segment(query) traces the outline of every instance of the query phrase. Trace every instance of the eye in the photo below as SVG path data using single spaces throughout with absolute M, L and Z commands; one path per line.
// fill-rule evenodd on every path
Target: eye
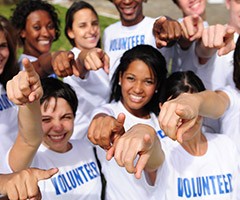
M 131 82 L 132 82 L 136 79 L 132 76 L 126 76 L 126 79 Z
M 99 26 L 99 22 L 98 21 L 94 21 L 93 23 L 92 21 L 92 26 Z
M 53 23 L 52 23 L 48 25 L 48 29 L 53 30 L 51 29 L 55 29 L 55 27 Z
M 1 49 L 8 48 L 8 43 L 7 42 L 5 43 L 0 44 L 0 47 Z
M 63 116 L 62 119 L 65 120 L 72 120 L 73 118 L 73 114 L 67 114 Z
M 48 123 L 52 120 L 49 118 L 42 118 L 42 122 L 47 123 Z
M 153 85 L 154 84 L 154 80 L 150 79 L 145 81 L 146 85 Z
M 42 28 L 38 25 L 34 25 L 33 28 L 35 30 L 40 30 Z
M 78 27 L 81 28 L 85 28 L 87 25 L 85 23 L 81 23 L 81 25 L 80 23 Z

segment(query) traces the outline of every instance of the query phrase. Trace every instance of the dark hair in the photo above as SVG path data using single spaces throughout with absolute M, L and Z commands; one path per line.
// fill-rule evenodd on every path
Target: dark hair
M 162 87 L 166 78 L 167 72 L 166 63 L 165 59 L 159 51 L 155 48 L 149 45 L 138 45 L 129 50 L 124 53 L 120 60 L 120 63 L 115 72 L 111 81 L 112 86 L 112 90 L 110 100 L 111 101 L 113 100 L 118 101 L 122 98 L 121 87 L 118 83 L 120 74 L 123 75 L 124 73 L 128 68 L 130 64 L 131 63 L 136 60 L 140 60 L 144 62 L 152 71 L 156 80 L 157 80 L 156 91 L 150 101 L 145 105 L 145 109 L 146 109 L 155 113 L 158 114 L 159 110 L 159 105 L 158 107 L 159 99 L 159 94 L 162 89 Z
M 239 35 L 236 45 L 236 49 L 235 47 L 233 58 L 234 56 L 234 63 L 233 78 L 236 88 L 240 90 L 240 36 Z
M 98 15 L 96 11 L 92 5 L 84 1 L 75 1 L 67 11 L 65 19 L 65 35 L 71 44 L 72 46 L 76 46 L 74 39 L 70 38 L 68 35 L 68 30 L 71 29 L 72 29 L 73 20 L 74 16 L 74 14 L 80 10 L 85 9 L 90 9 L 96 16 L 98 20 L 100 20 L 99 19 Z M 99 39 L 97 46 L 98 47 L 102 46 L 101 45 L 101 41 Z
M 167 79 L 165 83 L 165 94 L 163 99 L 162 102 L 163 103 L 169 99 L 173 99 L 178 97 L 181 93 L 195 93 L 200 92 L 206 90 L 206 89 L 202 81 L 194 72 L 190 71 L 184 71 L 182 72 L 178 71 L 180 72 L 175 72 L 170 75 Z
M 171 0 L 177 5 L 178 5 L 178 0 Z
M 7 61 L 3 71 L 1 75 L 0 76 L 0 81 L 4 88 L 6 89 L 6 83 L 16 75 L 19 71 L 19 67 L 17 63 L 16 52 L 16 36 L 14 30 L 14 29 L 9 21 L 4 17 L 0 15 L 0 32 L 1 30 L 4 34 L 6 38 L 9 51 L 9 57 Z
M 41 99 L 40 98 L 40 102 L 41 106 L 44 102 L 46 103 L 44 108 L 46 109 L 48 105 L 49 100 L 53 97 L 54 98 L 57 100 L 57 98 L 62 98 L 66 100 L 70 106 L 75 117 L 78 104 L 78 100 L 75 92 L 71 87 L 70 85 L 58 79 L 54 78 L 48 78 L 50 77 L 42 79 L 41 78 L 41 82 L 43 89 L 43 95 Z
M 17 4 L 10 19 L 13 25 L 17 30 L 18 34 L 19 43 L 21 46 L 24 42 L 24 39 L 20 37 L 20 32 L 24 29 L 25 29 L 26 24 L 26 20 L 29 14 L 35 11 L 39 10 L 43 10 L 49 13 L 49 15 L 50 15 L 55 28 L 56 32 L 54 40 L 55 41 L 59 38 L 60 34 L 60 22 L 58 18 L 58 15 L 54 6 L 50 4 L 46 1 L 42 0 L 20 0 Z

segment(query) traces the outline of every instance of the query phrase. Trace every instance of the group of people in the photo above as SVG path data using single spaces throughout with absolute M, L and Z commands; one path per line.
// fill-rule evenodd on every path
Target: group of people
M 100 32 L 99 17 L 93 6 L 84 1 L 75 1 L 66 11 L 64 32 L 67 39 L 72 46 L 72 50 L 51 52 L 52 43 L 59 38 L 60 24 L 56 10 L 53 5 L 43 0 L 21 0 L 16 6 L 10 19 L 0 16 L 0 53 L 1 109 L 0 113 L 2 142 L 0 146 L 0 193 L 11 199 L 151 199 L 171 200 L 176 199 L 240 200 L 240 150 L 239 145 L 240 133 L 240 39 L 238 35 L 240 31 L 238 12 L 240 4 L 237 0 L 226 0 L 226 5 L 230 15 L 228 24 L 207 25 L 206 0 L 172 0 L 182 11 L 183 17 L 176 20 L 160 15 L 155 19 L 143 15 L 143 6 L 148 0 L 111 0 L 120 14 L 120 20 L 106 28 L 101 38 Z M 23 52 L 17 60 L 16 52 L 19 44 L 23 47 Z

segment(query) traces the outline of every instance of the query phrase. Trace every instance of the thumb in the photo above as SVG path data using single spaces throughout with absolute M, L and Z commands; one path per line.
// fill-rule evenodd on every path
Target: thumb
M 125 119 L 126 117 L 124 113 L 120 113 L 117 117 L 116 121 L 114 122 L 114 126 L 113 130 L 114 132 L 118 132 L 122 130 L 124 125 Z
M 58 168 L 54 168 L 46 170 L 38 169 L 34 169 L 34 175 L 37 179 L 38 181 L 40 180 L 44 180 L 50 178 L 58 172 Z

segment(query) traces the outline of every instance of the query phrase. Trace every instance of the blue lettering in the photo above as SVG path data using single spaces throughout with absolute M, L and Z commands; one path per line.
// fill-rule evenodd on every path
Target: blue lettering
M 224 192 L 222 189 L 222 186 L 223 184 L 221 180 L 222 176 L 221 175 L 217 175 L 217 177 L 219 192 L 221 194 L 225 193 Z
M 88 180 L 84 172 L 83 171 L 83 167 L 81 166 L 77 168 L 79 169 L 77 170 L 81 171 L 82 174 L 86 181 L 88 182 Z
M 202 177 L 202 182 L 204 195 L 208 195 L 206 194 L 210 195 L 210 192 L 209 181 L 208 177 Z
M 57 182 L 56 177 L 52 177 L 54 178 L 51 178 L 51 181 L 54 186 L 56 193 L 56 195 L 60 195 L 61 193 L 58 187 L 58 186 Z
M 76 169 L 72 171 L 74 172 L 73 173 L 76 180 L 79 186 L 80 185 L 84 183 L 77 169 Z
M 232 192 L 232 175 L 231 174 L 227 174 L 229 184 L 230 188 L 229 191 Z
M 184 190 L 185 188 L 185 193 L 186 197 L 189 197 L 187 198 L 191 197 L 191 192 L 189 180 L 186 178 L 184 178 L 183 180 Z
M 72 187 L 74 188 L 78 187 L 77 186 L 76 182 L 71 171 L 70 171 L 66 173 L 68 178 L 70 182 Z
M 197 196 L 195 187 L 194 178 L 191 178 L 192 185 L 193 197 L 196 197 Z
M 65 194 L 67 192 L 67 188 L 64 181 L 63 180 L 62 175 L 59 175 L 58 177 L 58 181 L 60 185 L 60 187 Z

